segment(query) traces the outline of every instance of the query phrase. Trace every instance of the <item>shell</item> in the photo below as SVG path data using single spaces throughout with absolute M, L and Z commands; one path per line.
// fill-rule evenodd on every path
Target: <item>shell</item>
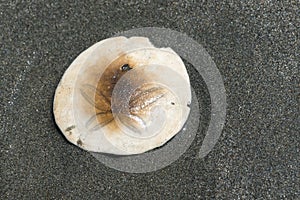
M 189 105 L 191 101 L 191 92 L 189 78 L 184 64 L 178 55 L 171 48 L 155 48 L 150 42 L 148 38 L 140 37 L 114 37 L 98 42 L 79 55 L 66 71 L 63 76 L 56 90 L 54 101 L 54 109 L 55 121 L 67 139 L 72 143 L 88 151 L 122 155 L 139 154 L 163 145 L 181 130 L 187 119 L 190 110 Z

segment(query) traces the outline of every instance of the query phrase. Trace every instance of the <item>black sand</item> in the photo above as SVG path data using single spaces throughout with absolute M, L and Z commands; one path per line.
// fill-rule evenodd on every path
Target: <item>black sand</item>
M 94 3 L 90 1 L 79 3 L 64 0 L 60 3 L 40 3 L 12 1 L 1 1 L 0 8 L 1 102 L 1 160 L 0 193 L 1 199 L 240 199 L 299 199 L 299 138 L 299 42 L 300 6 L 299 1 L 287 1 L 280 3 L 265 1 L 242 3 L 228 3 L 216 1 L 206 1 L 202 3 L 191 3 L 185 0 L 180 3 L 136 2 L 112 3 Z M 55 124 L 52 112 L 52 103 L 55 89 L 61 77 L 66 69 L 79 53 L 96 42 L 133 27 L 164 27 L 186 33 L 203 45 L 213 58 L 223 77 L 227 94 L 228 106 L 226 123 L 222 136 L 212 152 L 204 159 L 195 159 L 205 132 L 201 131 L 191 147 L 178 161 L 163 169 L 152 173 L 142 174 L 128 174 L 111 169 L 98 162 L 93 156 L 66 141 Z M 201 84 L 199 76 L 191 75 L 192 84 Z M 202 125 L 208 124 L 207 120 L 201 120 Z

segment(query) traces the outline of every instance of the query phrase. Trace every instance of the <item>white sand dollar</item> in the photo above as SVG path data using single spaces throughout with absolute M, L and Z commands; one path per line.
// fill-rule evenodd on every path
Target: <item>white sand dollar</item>
M 184 64 L 179 56 L 171 48 L 155 48 L 146 37 L 114 37 L 98 42 L 79 55 L 66 71 L 57 87 L 54 100 L 54 112 L 56 123 L 67 139 L 72 143 L 88 151 L 98 152 L 122 155 L 139 154 L 163 145 L 180 131 L 186 121 L 190 111 L 191 91 L 189 78 Z

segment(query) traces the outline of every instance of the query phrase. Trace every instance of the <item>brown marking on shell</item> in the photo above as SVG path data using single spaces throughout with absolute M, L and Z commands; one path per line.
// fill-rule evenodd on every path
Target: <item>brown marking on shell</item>
M 72 135 L 72 131 L 75 127 L 75 125 L 71 125 L 73 126 L 69 126 L 69 127 L 65 129 L 65 132 L 69 134 L 70 135 Z
M 114 119 L 111 109 L 111 100 L 114 87 L 121 77 L 131 69 L 133 69 L 138 66 L 148 64 L 146 63 L 137 63 L 133 58 L 126 55 L 127 54 L 123 54 L 115 60 L 107 67 L 102 75 L 99 80 L 96 88 L 96 92 L 94 101 L 95 103 L 94 107 L 96 114 L 96 118 L 99 124 L 98 128 L 105 127 L 109 129 L 109 133 L 113 134 L 121 131 Z M 142 115 L 146 113 L 149 109 L 146 107 L 154 102 L 156 97 L 161 98 L 163 95 L 164 91 L 160 89 L 152 90 L 150 85 L 146 85 L 145 88 L 140 88 L 134 92 L 130 101 L 129 106 L 130 112 L 136 116 Z M 149 74 L 149 76 L 137 77 L 136 76 L 137 80 L 141 78 L 144 79 L 149 80 L 153 74 Z M 132 118 L 126 121 L 133 121 L 130 123 L 134 126 L 136 126 Z M 122 70 L 122 66 L 127 66 L 124 68 Z M 147 99 L 150 100 L 147 104 Z M 119 99 L 118 102 L 123 100 Z
M 66 132 L 70 131 L 75 128 L 75 125 L 71 125 L 73 126 L 70 126 L 65 130 Z
M 77 145 L 82 146 L 83 144 L 84 143 L 80 140 L 82 139 L 78 139 L 77 141 Z

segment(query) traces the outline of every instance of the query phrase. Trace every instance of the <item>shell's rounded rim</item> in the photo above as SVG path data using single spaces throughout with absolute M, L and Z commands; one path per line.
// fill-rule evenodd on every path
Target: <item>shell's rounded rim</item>
M 78 73 L 82 70 L 81 67 L 83 65 L 96 49 L 101 47 L 105 43 L 110 42 L 114 40 L 118 40 L 121 42 L 127 42 L 130 40 L 134 41 L 135 39 L 140 42 L 144 43 L 145 48 L 135 48 L 125 52 L 127 53 L 134 52 L 143 49 L 147 49 L 151 50 L 156 49 L 150 42 L 148 38 L 140 37 L 134 37 L 128 38 L 121 36 L 122 37 L 109 38 L 101 41 L 93 45 L 89 48 L 81 53 L 72 63 L 65 72 L 56 90 L 54 99 L 53 108 L 54 112 L 55 120 L 60 129 L 68 140 L 72 143 L 86 150 L 98 152 L 117 154 L 132 154 L 141 153 L 154 148 L 160 146 L 173 137 L 176 133 L 170 137 L 164 140 L 155 146 L 151 146 L 151 148 L 139 150 L 138 152 L 130 151 L 126 151 L 126 148 L 121 149 L 119 145 L 109 143 L 109 139 L 101 141 L 100 143 L 107 142 L 106 146 L 99 148 L 99 143 L 94 144 L 88 144 L 81 140 L 82 134 L 76 125 L 76 117 L 73 112 L 74 104 L 73 98 L 75 93 L 75 87 L 78 77 Z M 184 65 L 180 58 L 172 49 L 168 48 L 160 48 L 159 51 L 169 53 L 173 55 L 173 56 L 177 56 L 181 67 L 182 75 L 187 80 L 189 85 L 189 78 Z M 181 129 L 184 124 L 184 122 L 178 131 L 177 132 Z M 184 121 L 185 122 L 187 118 L 188 114 Z M 190 100 L 191 98 L 191 92 L 190 94 Z M 188 89 L 190 90 L 190 86 Z

